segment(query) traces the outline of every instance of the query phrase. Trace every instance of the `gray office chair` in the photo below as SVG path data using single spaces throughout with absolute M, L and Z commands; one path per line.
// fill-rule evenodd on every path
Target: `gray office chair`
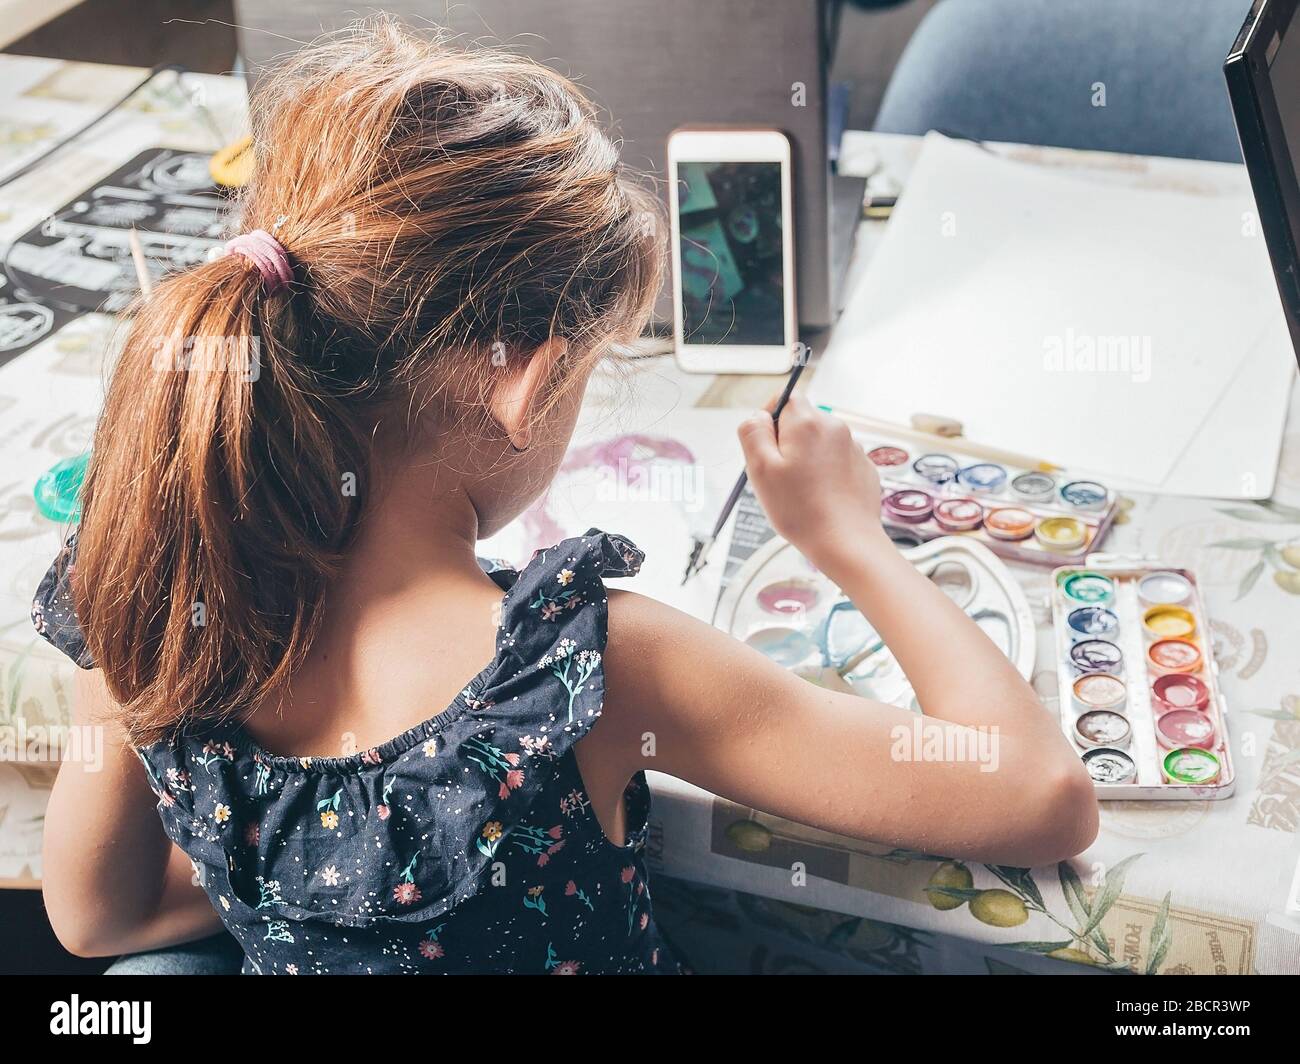
M 885 93 L 874 129 L 880 132 L 922 134 L 934 128 L 975 138 L 1141 154 L 1241 162 L 1241 157 L 1222 73 L 1222 63 L 1250 7 L 1248 0 L 996 0 L 942 0 L 921 23 L 906 48 Z

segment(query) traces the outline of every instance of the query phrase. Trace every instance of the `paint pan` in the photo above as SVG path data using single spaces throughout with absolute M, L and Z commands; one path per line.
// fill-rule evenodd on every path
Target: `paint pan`
M 1180 605 L 1186 603 L 1191 595 L 1191 584 L 1183 575 L 1173 572 L 1156 572 L 1143 577 L 1138 584 L 1138 593 L 1141 600 L 1149 605 Z
M 792 579 L 775 582 L 764 587 L 756 595 L 757 602 L 764 611 L 771 614 L 786 616 L 806 615 L 818 602 L 820 595 L 815 584 L 811 581 Z
M 1201 666 L 1203 659 L 1200 649 L 1194 642 L 1184 639 L 1163 639 L 1151 644 L 1147 650 L 1147 657 L 1150 668 L 1157 674 L 1196 672 Z
M 1155 722 L 1157 738 L 1161 746 L 1168 750 L 1187 748 L 1213 749 L 1218 739 L 1213 720 L 1206 714 L 1190 709 L 1176 709 L 1161 715 Z
M 1163 757 L 1162 768 L 1164 776 L 1168 782 L 1193 785 L 1211 784 L 1217 780 L 1221 771 L 1219 759 L 1212 753 L 1206 750 L 1190 747 L 1171 751 Z
M 913 471 L 921 478 L 935 485 L 947 484 L 956 477 L 959 467 L 957 460 L 949 455 L 937 453 L 930 453 L 921 456 L 912 464 Z
M 1132 729 L 1126 717 L 1111 710 L 1093 710 L 1081 715 L 1075 722 L 1075 739 L 1084 749 L 1099 748 L 1126 749 L 1132 737 Z
M 1174 605 L 1156 605 L 1148 608 L 1143 614 L 1143 630 L 1147 638 L 1152 640 L 1187 639 L 1196 631 L 1195 616 L 1185 607 Z
M 1109 641 L 1098 639 L 1089 639 L 1074 644 L 1069 651 L 1070 662 L 1077 675 L 1100 672 L 1116 675 L 1123 671 L 1123 655 L 1120 647 Z
M 1077 677 L 1071 685 L 1072 697 L 1076 709 L 1085 712 L 1097 710 L 1121 711 L 1127 700 L 1127 690 L 1123 680 L 1116 676 L 1106 673 L 1089 673 Z
M 1062 552 L 1078 550 L 1087 540 L 1087 526 L 1078 518 L 1066 516 L 1056 516 L 1043 519 L 1034 530 L 1036 540 L 1048 550 Z
M 1100 799 L 1176 801 L 1224 799 L 1232 794 L 1235 781 L 1223 699 L 1212 660 L 1208 626 L 1195 576 L 1190 570 L 1095 556 L 1084 566 L 1063 566 L 1054 573 L 1057 591 L 1050 599 L 1058 665 L 1057 710 L 1061 728 L 1086 763 Z M 1127 739 L 1123 725 L 1107 713 L 1118 715 L 1128 725 Z M 1125 753 L 1127 760 L 1104 752 Z
M 1003 507 L 990 510 L 985 516 L 984 525 L 990 535 L 1002 540 L 1016 541 L 1028 538 L 1033 532 L 1037 519 L 1030 511 L 1016 507 Z
M 1008 475 L 1004 467 L 995 463 L 975 463 L 959 470 L 956 478 L 958 483 L 967 490 L 975 493 L 988 494 L 1000 492 L 1006 484 Z
M 1067 574 L 1060 585 L 1065 598 L 1082 605 L 1106 605 L 1114 601 L 1114 584 L 1111 579 L 1101 574 L 1086 571 Z
M 1169 674 L 1156 679 L 1152 686 L 1152 696 L 1153 708 L 1158 715 L 1179 710 L 1190 710 L 1204 713 L 1208 710 L 1211 696 L 1208 686 L 1199 677 L 1181 674 Z
M 903 489 L 891 493 L 882 500 L 882 510 L 887 519 L 908 524 L 918 524 L 930 519 L 934 508 L 934 500 L 932 495 L 920 489 Z
M 874 448 L 868 452 L 868 458 L 878 467 L 890 468 L 904 465 L 908 460 L 909 456 L 907 452 L 901 448 L 889 445 L 883 445 Z
M 1119 632 L 1119 618 L 1111 609 L 1100 606 L 1084 606 L 1072 610 L 1067 617 L 1067 629 L 1072 642 L 1078 642 L 1089 639 L 1103 639 L 1113 641 Z
M 1120 784 L 1132 782 L 1136 778 L 1137 770 L 1134 759 L 1122 750 L 1103 747 L 1090 750 L 1083 755 L 1082 760 L 1093 782 L 1104 784 Z
M 961 439 L 933 444 L 946 450 L 920 451 L 911 440 L 855 431 L 855 438 L 878 469 L 882 497 L 881 516 L 892 538 L 898 541 L 898 530 L 905 530 L 905 545 L 917 544 L 947 535 L 966 534 L 1007 560 L 1054 567 L 1062 562 L 1084 563 L 1089 552 L 1100 548 L 1118 509 L 1116 495 L 1095 481 L 1073 480 L 1035 468 L 1003 463 L 983 455 L 964 453 Z M 1080 605 L 1101 604 L 1079 600 Z
M 946 532 L 961 532 L 975 530 L 983 523 L 984 517 L 983 505 L 967 497 L 942 500 L 935 508 L 934 515 L 935 523 Z
M 1107 488 L 1097 482 L 1082 480 L 1067 483 L 1060 488 L 1061 499 L 1076 509 L 1091 511 L 1102 509 L 1106 505 L 1108 498 Z
M 1050 502 L 1056 494 L 1057 481 L 1048 474 L 1036 471 L 1030 471 L 1016 476 L 1011 483 L 1011 492 L 1022 501 L 1039 503 Z

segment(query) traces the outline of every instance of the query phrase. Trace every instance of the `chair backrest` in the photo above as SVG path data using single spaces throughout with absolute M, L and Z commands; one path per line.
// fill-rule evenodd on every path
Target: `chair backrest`
M 826 101 L 826 63 L 833 9 L 823 0 L 788 0 L 759 4 L 751 0 L 566 0 L 541 4 L 537 0 L 411 0 L 393 7 L 418 28 L 422 20 L 489 43 L 500 42 L 576 78 L 612 116 L 626 162 L 657 177 L 666 202 L 666 144 L 670 131 L 685 124 L 780 128 L 792 141 L 799 318 L 804 325 L 826 325 L 833 319 L 834 287 Z M 255 80 L 259 69 L 298 43 L 353 20 L 365 7 L 348 0 L 236 0 L 241 51 Z M 660 299 L 660 316 L 672 320 L 671 299 Z
M 875 126 L 880 132 L 921 134 L 935 128 L 979 139 L 1211 160 L 1240 161 L 1241 157 L 1222 71 L 1223 62 L 1251 4 L 1248 0 L 986 0 L 942 0 L 922 22 L 906 48 L 887 89 Z

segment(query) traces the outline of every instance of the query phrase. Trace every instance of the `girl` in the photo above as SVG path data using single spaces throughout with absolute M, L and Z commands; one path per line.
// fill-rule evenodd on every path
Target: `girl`
M 955 741 L 979 727 L 995 734 L 997 764 L 896 760 L 891 731 L 914 720 L 907 711 L 814 687 L 701 622 L 603 581 L 635 574 L 642 555 L 628 538 L 595 531 L 539 552 L 521 572 L 483 570 L 474 545 L 519 514 L 557 471 L 594 364 L 645 326 L 661 277 L 653 198 L 629 182 L 587 102 L 558 74 L 516 56 L 423 42 L 384 22 L 297 54 L 255 100 L 256 173 L 241 208 L 245 231 L 221 258 L 161 283 L 135 316 L 97 428 L 80 529 L 43 584 L 34 611 L 37 627 L 86 668 L 80 715 L 107 729 L 115 752 L 95 775 L 68 764 L 58 777 L 46 820 L 45 899 L 55 931 L 74 953 L 100 955 L 155 949 L 227 928 L 244 948 L 246 972 L 673 972 L 680 964 L 655 925 L 642 857 L 649 800 L 642 770 L 655 767 L 749 806 L 853 837 L 938 854 L 1025 866 L 1061 860 L 1088 846 L 1098 826 L 1091 784 L 1049 713 L 981 630 L 897 552 L 880 526 L 877 475 L 844 426 L 793 399 L 779 425 L 760 412 L 740 430 L 750 477 L 775 527 L 851 597 L 899 658 L 933 727 Z

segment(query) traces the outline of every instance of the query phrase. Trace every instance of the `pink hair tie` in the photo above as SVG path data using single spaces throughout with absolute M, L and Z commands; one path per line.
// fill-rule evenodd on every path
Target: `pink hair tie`
M 240 255 L 254 264 L 262 276 L 266 295 L 275 295 L 289 284 L 293 277 L 292 271 L 286 251 L 276 238 L 263 229 L 256 229 L 235 237 L 225 244 L 218 257 L 231 254 Z

